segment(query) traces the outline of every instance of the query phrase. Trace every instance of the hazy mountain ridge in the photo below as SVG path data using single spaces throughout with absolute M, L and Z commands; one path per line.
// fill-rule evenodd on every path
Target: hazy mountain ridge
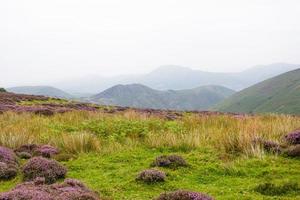
M 233 95 L 219 104 L 216 108 L 217 110 L 226 112 L 255 113 L 263 113 L 270 112 L 275 113 L 300 114 L 300 68 L 280 75 L 257 84 Z
M 171 90 L 163 91 L 155 90 L 146 86 L 139 84 L 131 84 L 129 85 L 117 85 L 102 92 L 90 98 L 91 102 L 96 102 L 101 104 L 125 106 L 141 108 L 167 109 L 182 110 L 206 110 L 211 106 L 221 101 L 235 92 L 230 89 L 220 86 L 204 86 L 192 89 L 186 90 Z
M 173 89 L 175 90 L 190 89 L 201 86 L 208 85 L 220 85 L 235 90 L 241 90 L 264 80 L 295 69 L 300 68 L 300 65 L 281 63 L 275 63 L 275 64 L 256 66 L 244 71 L 237 73 L 235 73 L 205 72 L 207 71 L 196 70 L 185 67 L 173 65 L 163 66 L 158 68 L 147 74 L 137 75 L 124 75 L 113 77 L 90 76 L 73 80 L 56 83 L 55 86 L 61 88 L 66 91 L 75 92 L 80 92 L 84 91 L 88 93 L 98 93 L 118 84 L 128 84 L 139 83 L 158 90 L 166 90 Z
M 22 86 L 20 87 L 13 87 L 5 89 L 7 90 L 7 91 L 19 94 L 24 94 L 37 95 L 41 95 L 51 97 L 56 97 L 58 98 L 69 99 L 74 97 L 72 95 L 57 88 L 49 86 Z

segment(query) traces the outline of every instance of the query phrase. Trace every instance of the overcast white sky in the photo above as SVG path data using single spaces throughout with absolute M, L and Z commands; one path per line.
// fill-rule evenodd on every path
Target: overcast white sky
M 0 85 L 7 86 L 18 84 L 24 84 L 45 83 L 51 80 L 82 76 L 92 74 L 107 75 L 141 73 L 147 72 L 161 65 L 174 64 L 209 71 L 239 71 L 258 64 L 268 64 L 276 62 L 300 63 L 300 0 L 170 0 L 5 0 L 0 0 Z

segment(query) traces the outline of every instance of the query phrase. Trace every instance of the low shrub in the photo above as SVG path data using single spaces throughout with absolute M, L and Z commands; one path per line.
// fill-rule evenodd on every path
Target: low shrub
M 35 149 L 34 154 L 35 155 L 44 157 L 49 158 L 59 153 L 59 150 L 56 148 L 52 146 L 48 145 L 43 145 L 39 146 L 39 147 Z
M 289 147 L 286 151 L 286 154 L 291 157 L 300 157 L 300 144 L 297 145 Z
M 67 169 L 55 160 L 51 160 L 41 157 L 33 157 L 23 166 L 22 171 L 24 175 L 24 180 L 27 181 L 31 181 L 38 177 L 44 177 L 47 184 L 53 183 L 57 180 L 61 178 L 65 177 L 66 173 L 67 173 Z
M 255 191 L 260 193 L 260 194 L 272 196 L 276 196 L 283 195 L 290 192 L 296 192 L 300 191 L 300 189 L 298 183 L 290 182 L 280 185 L 276 185 L 272 183 L 265 183 L 258 185 L 255 189 Z
M 147 183 L 153 183 L 160 182 L 164 182 L 166 178 L 166 174 L 164 172 L 154 169 L 149 169 L 145 170 L 139 173 L 136 179 L 136 180 L 141 181 Z
M 9 166 L 9 165 L 3 162 L 0 162 L 0 180 L 7 180 L 12 178 L 16 176 L 17 174 L 17 170 L 18 172 L 17 168 L 13 167 L 14 166 Z
M 21 153 L 19 152 L 24 152 L 32 154 L 39 146 L 36 144 L 25 144 L 19 147 L 20 148 L 15 149 L 15 152 Z
M 7 163 L 5 164 L 12 165 L 17 165 L 17 159 L 16 155 L 12 150 L 5 147 L 1 147 L 0 145 L 0 162 Z
M 0 147 L 0 180 L 3 179 L 9 179 L 15 177 L 17 174 L 18 168 L 18 164 L 15 153 L 10 149 L 4 147 Z
M 213 200 L 213 198 L 205 194 L 196 192 L 180 190 L 179 190 L 172 192 L 168 193 L 164 193 L 159 196 L 156 200 Z
M 285 136 L 286 141 L 291 144 L 300 144 L 300 129 L 297 130 L 290 133 Z
M 282 151 L 282 149 L 280 145 L 276 142 L 269 140 L 265 140 L 262 138 L 256 138 L 253 140 L 253 144 L 256 146 L 261 146 L 266 152 L 273 153 L 281 153 Z
M 46 158 L 50 158 L 54 155 L 58 154 L 59 152 L 60 151 L 56 148 L 50 145 L 45 145 L 29 144 L 25 144 L 15 150 L 15 151 L 19 157 L 29 158 L 33 156 L 41 156 Z
M 151 165 L 153 168 L 154 166 L 161 167 L 166 167 L 171 168 L 184 167 L 188 165 L 184 158 L 178 155 L 163 155 L 156 158 Z
M 100 200 L 97 194 L 88 189 L 86 186 L 77 180 L 71 179 L 66 179 L 63 183 L 59 183 L 50 185 L 46 185 L 44 179 L 39 178 L 32 182 L 27 182 L 17 185 L 15 188 L 8 192 L 0 194 L 0 200 L 54 200 L 52 199 L 59 200 Z
M 0 92 L 5 92 L 7 91 L 3 88 L 0 88 Z

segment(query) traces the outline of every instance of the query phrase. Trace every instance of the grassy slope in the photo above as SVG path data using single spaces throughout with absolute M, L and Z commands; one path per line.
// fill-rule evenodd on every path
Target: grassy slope
M 106 90 L 99 94 L 92 97 L 92 100 L 98 102 L 106 104 L 125 106 L 144 108 L 168 109 L 185 110 L 203 110 L 207 109 L 211 106 L 221 101 L 235 92 L 230 89 L 220 86 L 204 86 L 192 89 L 184 90 L 175 90 L 163 91 L 155 90 L 145 86 L 138 84 L 132 84 L 130 85 L 118 85 Z
M 277 196 L 265 196 L 253 191 L 258 184 L 269 182 L 281 184 L 287 182 L 300 182 L 300 172 L 298 168 L 300 164 L 300 160 L 262 153 L 261 158 L 240 155 L 248 145 L 238 146 L 253 133 L 269 139 L 280 141 L 284 134 L 300 126 L 300 119 L 287 116 L 260 116 L 241 119 L 224 116 L 198 117 L 193 115 L 187 115 L 182 120 L 174 121 L 168 121 L 156 118 L 145 118 L 145 116 L 134 113 L 127 112 L 121 115 L 115 115 L 81 112 L 75 112 L 49 117 L 45 117 L 28 114 L 17 115 L 10 113 L 0 115 L 0 128 L 2 132 L 0 139 L 0 145 L 13 147 L 16 143 L 23 144 L 29 140 L 40 143 L 48 143 L 56 145 L 66 152 L 79 153 L 77 158 L 63 163 L 69 168 L 68 177 L 76 178 L 83 181 L 90 187 L 109 199 L 122 199 L 147 200 L 157 196 L 162 192 L 178 189 L 186 189 L 208 193 L 218 199 L 275 199 L 290 200 L 299 199 L 300 193 L 293 192 Z M 165 183 L 149 185 L 136 182 L 135 178 L 138 172 L 149 167 L 150 163 L 158 155 L 172 153 L 181 154 L 191 165 L 187 168 L 181 168 L 176 170 L 162 169 L 168 173 L 168 177 Z M 84 142 L 82 137 L 78 141 L 73 137 L 83 132 L 92 135 L 101 142 L 100 150 L 87 148 L 88 145 L 94 145 L 90 142 Z M 15 179 L 7 182 L 0 182 L 0 191 L 7 191 L 21 181 L 21 175 Z M 79 152 L 83 145 L 87 149 Z M 74 147 L 75 151 L 70 151 L 70 147 Z
M 40 95 L 52 97 L 62 98 L 69 99 L 73 96 L 59 89 L 49 86 L 20 86 L 22 87 L 17 87 L 7 88 L 7 91 L 19 94 L 25 94 L 36 95 Z
M 265 81 L 235 94 L 227 99 L 215 108 L 219 111 L 234 112 L 248 113 L 252 112 L 257 113 L 270 112 L 279 113 L 300 114 L 300 69 L 298 69 Z

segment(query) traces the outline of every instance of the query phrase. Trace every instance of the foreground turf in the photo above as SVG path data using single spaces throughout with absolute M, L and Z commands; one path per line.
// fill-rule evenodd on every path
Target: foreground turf
M 200 149 L 186 152 L 170 150 L 166 149 L 162 150 L 152 149 L 137 146 L 137 147 L 124 149 L 113 153 L 95 154 L 97 153 L 82 154 L 77 158 L 64 163 L 69 169 L 68 177 L 75 178 L 81 180 L 93 189 L 100 193 L 102 197 L 109 199 L 137 199 L 135 200 L 151 199 L 157 196 L 164 191 L 170 191 L 178 189 L 185 189 L 204 192 L 213 196 L 217 199 L 258 199 L 300 199 L 300 191 L 292 190 L 276 195 L 262 195 L 254 189 L 260 184 L 267 183 L 273 183 L 277 185 L 282 185 L 288 183 L 296 183 L 300 184 L 300 160 L 287 158 L 279 156 L 267 155 L 263 159 L 253 158 L 238 158 L 231 160 L 224 161 L 217 153 L 209 149 Z M 159 168 L 167 173 L 167 180 L 165 183 L 153 184 L 146 184 L 135 181 L 135 178 L 138 172 L 149 167 L 154 158 L 162 154 L 176 153 L 183 156 L 191 166 L 175 169 Z M 20 177 L 8 182 L 1 182 L 0 187 L 0 191 L 6 191 L 19 182 L 21 178 Z

